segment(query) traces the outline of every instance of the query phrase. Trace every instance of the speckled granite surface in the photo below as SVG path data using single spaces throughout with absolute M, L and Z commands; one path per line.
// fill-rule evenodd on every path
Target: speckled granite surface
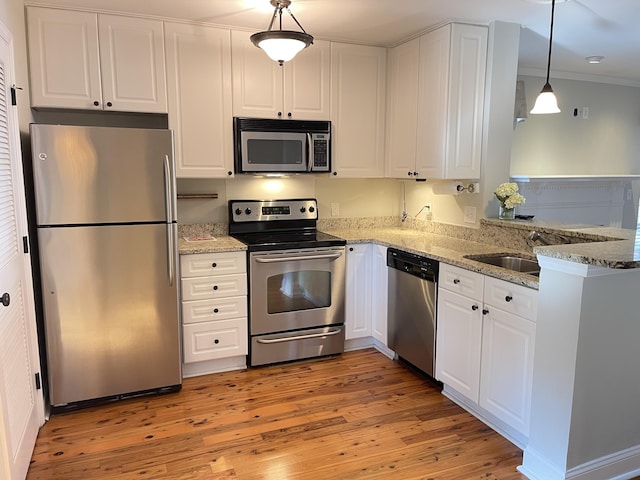
M 228 226 L 225 224 L 195 224 L 193 225 L 179 225 L 178 228 L 179 245 L 178 243 L 179 254 L 190 254 L 240 251 L 247 250 L 246 245 L 239 241 L 233 238 L 228 236 Z M 213 240 L 201 240 L 206 237 L 213 237 Z
M 524 253 L 532 256 L 536 254 L 582 263 L 612 268 L 640 268 L 640 243 L 636 244 L 634 231 L 614 228 L 532 221 L 505 221 L 494 219 L 482 219 L 480 228 L 471 228 L 412 219 L 402 222 L 396 217 L 319 219 L 318 230 L 346 239 L 348 243 L 375 243 L 402 249 L 409 252 L 427 256 L 437 260 L 532 288 L 538 288 L 538 277 L 510 271 L 465 258 L 466 255 L 502 253 Z M 184 254 L 247 250 L 246 245 L 228 236 L 226 224 L 179 225 L 179 253 Z M 542 246 L 527 239 L 533 229 L 545 234 L 553 241 L 567 240 L 572 243 L 564 245 Z M 188 242 L 185 237 L 214 236 L 215 240 Z
M 372 243 L 397 248 L 412 253 L 429 257 L 453 265 L 535 289 L 538 289 L 538 277 L 507 270 L 475 261 L 464 257 L 468 255 L 503 253 L 516 253 L 516 250 L 493 245 L 440 235 L 427 232 L 400 227 L 376 228 L 378 227 L 360 228 L 355 227 L 333 230 L 324 230 L 325 232 L 345 239 L 348 244 L 359 243 Z

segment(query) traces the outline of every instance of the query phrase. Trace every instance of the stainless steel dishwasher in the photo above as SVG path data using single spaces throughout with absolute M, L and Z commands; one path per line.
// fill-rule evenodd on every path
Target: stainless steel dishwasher
M 435 360 L 436 298 L 439 263 L 434 260 L 388 247 L 387 254 L 388 278 L 388 346 L 400 357 L 433 377 Z

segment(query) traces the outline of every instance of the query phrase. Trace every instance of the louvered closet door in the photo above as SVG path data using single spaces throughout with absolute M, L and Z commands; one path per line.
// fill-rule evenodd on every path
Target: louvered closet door
M 10 103 L 10 90 L 13 78 L 10 34 L 0 22 L 0 294 L 2 301 L 0 308 L 0 478 L 20 479 L 25 477 L 39 427 L 42 421 L 42 397 L 34 386 L 34 374 L 39 369 L 35 336 L 35 325 L 29 256 L 23 253 L 22 236 L 26 234 L 26 222 L 16 110 Z

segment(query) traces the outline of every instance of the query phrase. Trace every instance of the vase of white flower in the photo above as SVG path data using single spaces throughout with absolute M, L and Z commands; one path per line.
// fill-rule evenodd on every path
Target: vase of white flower
M 515 183 L 503 183 L 497 187 L 494 193 L 500 203 L 499 218 L 505 220 L 513 220 L 515 217 L 515 207 L 525 203 L 525 199 L 518 191 L 518 185 Z
M 503 205 L 501 204 L 499 208 L 499 214 L 498 218 L 502 220 L 511 220 L 515 219 L 515 207 L 513 208 L 507 208 Z

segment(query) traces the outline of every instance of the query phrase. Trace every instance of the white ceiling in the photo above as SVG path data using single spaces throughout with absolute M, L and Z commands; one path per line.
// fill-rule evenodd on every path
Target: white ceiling
M 468 21 L 486 24 L 496 20 L 522 24 L 520 51 L 520 72 L 544 75 L 546 67 L 551 10 L 551 0 L 292 0 L 291 10 L 307 32 L 317 38 L 384 46 L 391 46 L 433 26 L 449 20 Z M 556 0 L 551 77 L 574 77 L 579 73 L 584 78 L 640 86 L 640 0 Z M 198 21 L 258 31 L 266 29 L 273 10 L 268 0 L 40 0 L 48 5 L 58 5 L 142 14 Z M 599 65 L 589 65 L 583 58 L 600 54 L 606 58 Z M 284 29 L 298 29 L 288 17 L 284 15 Z M 26 4 L 36 4 L 31 0 L 26 0 Z

